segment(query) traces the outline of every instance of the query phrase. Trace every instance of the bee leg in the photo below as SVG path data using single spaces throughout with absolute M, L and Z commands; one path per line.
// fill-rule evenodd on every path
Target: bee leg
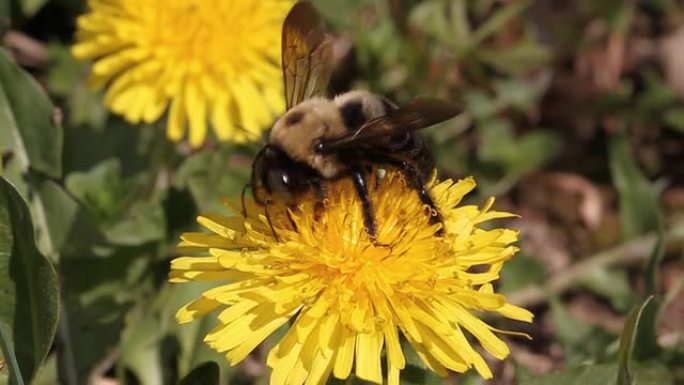
M 362 204 L 365 228 L 373 242 L 377 243 L 377 227 L 374 219 L 373 208 L 368 193 L 368 186 L 366 178 L 361 168 L 357 167 L 354 167 L 351 174 L 356 190 Z
M 273 236 L 276 241 L 276 242 L 280 242 L 280 239 L 273 225 L 269 212 L 268 207 L 270 203 L 270 200 L 266 199 L 264 202 L 265 215 L 267 219 L 267 221 Z
M 314 207 L 314 220 L 316 221 L 320 220 L 322 213 L 326 206 L 327 192 L 326 186 L 323 182 L 320 177 L 314 177 L 311 179 L 311 183 L 314 193 L 316 199 Z
M 433 225 L 439 223 L 444 225 L 444 219 L 440 211 L 432 197 L 427 187 L 419 169 L 414 163 L 408 160 L 397 158 L 387 155 L 381 155 L 376 157 L 377 161 L 396 167 L 402 170 L 408 180 L 410 187 L 416 190 L 422 203 L 426 205 L 431 209 L 432 213 L 430 217 L 430 221 Z M 443 226 L 438 232 L 438 234 L 443 234 Z
M 297 225 L 292 216 L 292 212 L 296 210 L 298 206 L 294 205 L 288 205 L 288 210 L 286 210 L 287 217 L 290 224 L 293 230 L 293 231 L 297 232 L 299 231 Z
M 242 214 L 245 219 L 247 216 L 247 209 L 246 207 L 245 196 L 247 189 L 252 187 L 251 184 L 252 183 L 247 183 L 243 188 L 241 195 Z

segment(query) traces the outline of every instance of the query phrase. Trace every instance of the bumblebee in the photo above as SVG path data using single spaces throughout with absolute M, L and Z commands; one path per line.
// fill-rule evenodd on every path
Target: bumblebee
M 251 188 L 255 201 L 265 207 L 268 218 L 268 206 L 275 198 L 293 205 L 303 193 L 314 190 L 317 210 L 323 209 L 326 195 L 326 182 L 343 178 L 351 178 L 362 204 L 366 231 L 374 241 L 377 231 L 372 204 L 368 195 L 368 172 L 375 167 L 400 169 L 423 203 L 432 209 L 431 222 L 436 223 L 442 222 L 442 216 L 425 185 L 434 170 L 434 163 L 419 130 L 454 117 L 461 111 L 456 103 L 425 97 L 416 97 L 403 106 L 398 106 L 381 96 L 365 91 L 356 90 L 341 94 L 331 99 L 324 97 L 332 66 L 331 42 L 322 19 L 313 6 L 307 2 L 299 2 L 294 5 L 285 19 L 282 32 L 282 66 L 287 112 L 278 119 L 270 131 L 267 144 L 258 153 L 252 165 Z

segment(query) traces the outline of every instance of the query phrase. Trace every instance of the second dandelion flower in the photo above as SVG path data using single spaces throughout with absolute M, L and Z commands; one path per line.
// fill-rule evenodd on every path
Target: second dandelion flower
M 133 123 L 158 121 L 166 112 L 168 137 L 177 142 L 187 136 L 193 148 L 203 144 L 210 126 L 219 140 L 242 141 L 258 139 L 263 131 L 284 108 L 280 70 L 280 32 L 283 20 L 293 2 L 286 0 L 167 0 L 136 1 L 132 0 L 89 0 L 89 13 L 78 18 L 77 41 L 71 50 L 77 58 L 94 60 L 90 82 L 95 88 L 106 88 L 105 103 L 109 109 Z

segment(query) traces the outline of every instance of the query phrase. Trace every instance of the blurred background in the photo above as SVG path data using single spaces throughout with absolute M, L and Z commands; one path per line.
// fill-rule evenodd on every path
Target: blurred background
M 504 224 L 520 229 L 521 252 L 504 267 L 499 288 L 512 303 L 529 308 L 537 317 L 532 325 L 513 325 L 490 319 L 498 327 L 528 332 L 534 339 L 506 337 L 513 351 L 510 360 L 492 363 L 496 377 L 488 382 L 469 374 L 440 379 L 418 370 L 403 382 L 421 384 L 605 384 L 624 353 L 618 342 L 629 313 L 651 294 L 655 299 L 642 309 L 639 327 L 631 331 L 634 367 L 639 384 L 684 384 L 684 3 L 673 0 L 529 0 L 314 0 L 334 34 L 338 68 L 332 83 L 337 91 L 364 87 L 401 103 L 418 94 L 461 100 L 466 110 L 460 117 L 425 131 L 442 177 L 458 178 L 473 175 L 480 185 L 468 201 L 480 204 L 489 196 L 497 196 L 496 209 L 517 213 L 521 216 Z M 215 359 L 221 366 L 221 384 L 267 384 L 268 372 L 258 354 L 233 369 L 202 343 L 202 335 L 213 326 L 211 317 L 179 327 L 172 318 L 176 310 L 206 288 L 199 285 L 170 285 L 165 280 L 179 233 L 195 229 L 195 215 L 204 210 L 224 212 L 219 197 L 237 197 L 249 176 L 251 159 L 263 143 L 230 144 L 210 138 L 199 149 L 166 140 L 163 122 L 133 125 L 104 109 L 102 95 L 86 86 L 90 63 L 78 61 L 71 54 L 76 18 L 87 6 L 78 0 L 1 0 L 0 32 L 6 69 L 13 59 L 29 76 L 2 79 L 6 100 L 24 100 L 54 117 L 44 132 L 24 139 L 28 148 L 60 147 L 55 156 L 41 158 L 28 169 L 21 166 L 22 151 L 11 138 L 11 126 L 0 126 L 0 147 L 5 175 L 28 202 L 36 228 L 38 247 L 57 268 L 62 306 L 54 344 L 34 384 L 174 384 L 200 363 Z M 64 138 L 55 136 L 54 125 L 61 125 Z M 43 89 L 55 106 L 37 96 Z M 6 368 L 0 370 L 0 382 L 8 380 Z

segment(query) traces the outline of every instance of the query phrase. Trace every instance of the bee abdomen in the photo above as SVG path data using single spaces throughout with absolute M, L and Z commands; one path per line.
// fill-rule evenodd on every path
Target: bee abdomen
M 424 138 L 418 132 L 408 132 L 404 138 L 400 139 L 399 138 L 395 139 L 393 148 L 391 148 L 391 152 L 398 154 L 410 161 L 420 170 L 423 175 L 428 176 L 431 174 L 435 166 L 433 157 L 425 142 Z

